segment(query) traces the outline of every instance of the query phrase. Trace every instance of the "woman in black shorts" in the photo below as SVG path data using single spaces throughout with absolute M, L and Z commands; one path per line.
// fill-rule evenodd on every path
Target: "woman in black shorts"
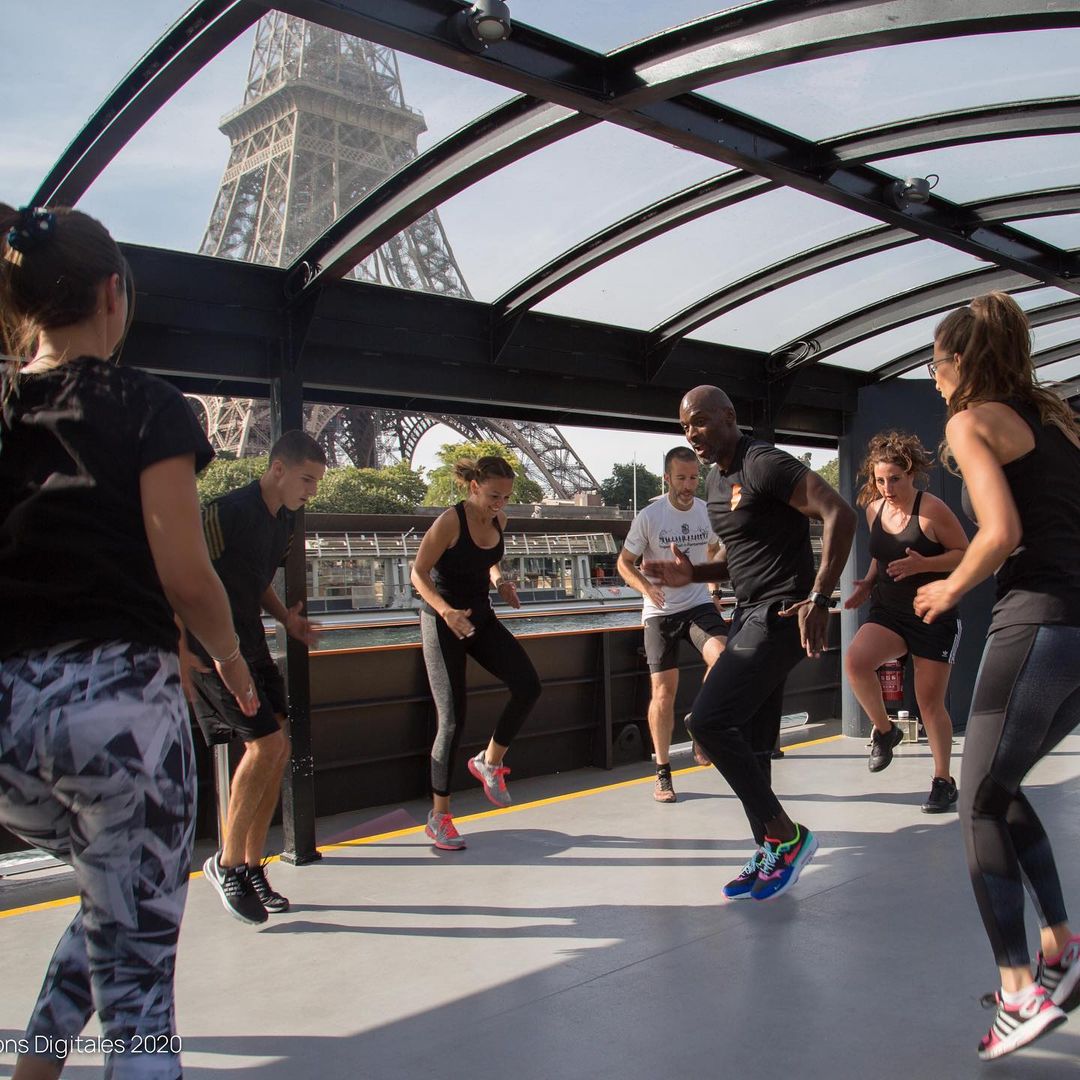
M 849 610 L 871 599 L 870 613 L 845 653 L 845 671 L 851 687 L 874 727 L 868 766 L 873 773 L 886 768 L 903 733 L 888 717 L 876 671 L 881 664 L 910 652 L 913 658 L 916 697 L 933 758 L 934 772 L 929 796 L 922 808 L 925 813 L 939 813 L 951 809 L 957 801 L 957 788 L 950 771 L 952 724 L 944 700 L 960 632 L 960 622 L 954 609 L 929 627 L 914 614 L 913 601 L 919 585 L 943 577 L 959 563 L 969 541 L 958 518 L 941 499 L 915 487 L 915 481 L 926 478 L 932 459 L 916 436 L 890 430 L 872 437 L 861 471 L 867 480 L 858 497 L 859 505 L 865 506 L 870 533 L 871 568 L 844 603 Z
M 1025 1045 L 1064 1021 L 1064 1014 L 1080 1004 L 1080 936 L 1072 936 L 1049 838 L 1020 785 L 1031 768 L 1080 723 L 1080 433 L 1068 405 L 1035 383 L 1028 324 L 1024 313 L 1007 294 L 992 292 L 949 314 L 937 328 L 930 371 L 949 406 L 943 460 L 952 455 L 963 477 L 965 508 L 980 527 L 962 561 L 946 579 L 923 585 L 916 596 L 915 610 L 930 625 L 947 614 L 966 593 L 996 571 L 997 596 L 972 702 L 964 746 L 960 814 L 972 884 L 1000 974 L 1001 990 L 983 1000 L 997 1012 L 977 1051 L 982 1059 L 996 1058 Z M 1037 970 L 1032 972 L 1024 919 L 1025 878 L 1042 928 Z
M 521 607 L 514 584 L 500 575 L 506 517 L 502 509 L 511 497 L 515 473 L 503 458 L 491 456 L 457 462 L 454 475 L 468 497 L 442 514 L 423 538 L 410 577 L 423 602 L 420 619 L 425 664 L 437 714 L 437 732 L 431 755 L 431 784 L 435 801 L 425 831 L 438 849 L 459 850 L 466 846 L 450 815 L 450 780 L 465 721 L 467 660 L 469 656 L 506 684 L 511 694 L 487 746 L 467 762 L 470 774 L 482 783 L 487 798 L 498 807 L 512 802 L 504 780 L 509 771 L 502 763 L 506 751 L 540 695 L 540 681 L 522 646 L 496 618 L 488 594 L 493 587 L 511 607 Z

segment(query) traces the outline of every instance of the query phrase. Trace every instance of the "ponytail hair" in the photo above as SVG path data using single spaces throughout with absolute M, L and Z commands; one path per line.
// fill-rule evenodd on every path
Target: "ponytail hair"
M 871 438 L 859 475 L 867 477 L 857 496 L 857 505 L 866 507 L 878 497 L 874 473 L 875 466 L 884 463 L 901 468 L 904 472 L 913 474 L 913 480 L 927 479 L 934 459 L 916 435 L 894 430 L 879 433 Z
M 454 465 L 454 478 L 458 485 L 466 489 L 472 481 L 482 483 L 491 478 L 516 480 L 516 475 L 512 466 L 503 458 L 499 456 L 485 456 L 476 460 L 467 458 L 459 459 Z
M 1043 424 L 1056 424 L 1075 442 L 1080 435 L 1075 419 L 1068 405 L 1051 392 L 1039 386 L 1032 361 L 1030 329 L 1026 315 L 1013 298 L 1004 292 L 994 292 L 974 298 L 969 305 L 951 312 L 937 326 L 933 339 L 941 350 L 961 356 L 957 386 L 948 403 L 948 417 L 980 403 L 1018 399 L 1036 409 Z M 947 443 L 944 439 L 938 453 L 950 472 L 957 472 Z
M 75 324 L 93 315 L 97 305 L 99 285 L 114 274 L 119 275 L 128 295 L 128 328 L 134 312 L 134 287 L 130 269 L 118 246 L 102 224 L 85 213 L 65 207 L 38 208 L 26 207 L 18 211 L 0 202 L 0 350 L 12 356 L 25 359 L 32 356 L 40 332 Z

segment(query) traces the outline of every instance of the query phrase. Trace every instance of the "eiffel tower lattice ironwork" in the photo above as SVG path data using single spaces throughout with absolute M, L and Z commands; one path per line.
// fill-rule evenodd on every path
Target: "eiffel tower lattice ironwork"
M 230 138 L 231 150 L 200 251 L 205 254 L 275 265 L 287 265 L 331 223 L 416 154 L 418 137 L 427 129 L 422 115 L 405 103 L 396 54 L 392 50 L 279 12 L 271 12 L 258 21 L 243 104 L 223 118 L 220 130 Z M 304 427 L 326 447 L 331 463 L 379 466 L 411 458 L 422 435 L 441 422 L 470 439 L 493 439 L 517 450 L 527 473 L 559 498 L 600 486 L 555 426 L 473 417 L 402 413 L 358 407 L 311 405 L 306 410 Z M 461 297 L 471 295 L 436 211 L 424 215 L 359 265 L 351 275 L 361 280 Z M 194 396 L 214 447 L 237 456 L 267 453 L 270 441 L 269 405 L 263 400 Z

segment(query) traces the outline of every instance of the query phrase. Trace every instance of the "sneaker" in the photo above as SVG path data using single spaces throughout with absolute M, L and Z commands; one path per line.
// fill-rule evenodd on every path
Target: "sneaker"
M 868 770 L 874 773 L 884 770 L 891 762 L 893 757 L 893 749 L 902 741 L 903 731 L 894 723 L 888 733 L 882 734 L 875 728 L 872 734 L 872 745 L 868 761 Z
M 454 825 L 450 814 L 433 810 L 429 812 L 425 833 L 433 842 L 435 847 L 442 850 L 463 850 L 466 846 L 464 838 L 460 836 Z
M 696 764 L 705 767 L 712 765 L 712 761 L 694 738 L 691 725 L 693 714 L 688 712 L 684 718 L 684 725 L 691 739 L 691 746 L 692 754 Z
M 468 761 L 468 770 L 473 777 L 482 783 L 485 795 L 491 803 L 502 808 L 511 805 L 512 801 L 507 789 L 505 778 L 510 773 L 510 769 L 501 765 L 491 765 L 486 762 L 485 752 L 482 751 Z
M 978 1055 L 981 1060 L 991 1060 L 1005 1055 L 1027 1045 L 1066 1021 L 1065 1012 L 1051 1001 L 1050 995 L 1044 987 L 1036 985 L 1030 997 L 1018 1006 L 1004 1005 L 999 992 L 985 995 L 980 1001 L 983 1006 L 997 1008 L 993 1024 L 978 1046 Z
M 958 797 L 958 791 L 954 778 L 946 779 L 934 776 L 929 796 L 922 806 L 922 813 L 944 813 L 956 808 Z
M 738 875 L 723 887 L 722 894 L 727 900 L 736 900 L 750 897 L 752 889 L 757 880 L 764 853 L 762 848 L 757 848 Z
M 776 897 L 795 884 L 803 868 L 812 858 L 818 848 L 817 838 L 809 829 L 797 824 L 795 838 L 783 844 L 766 838 L 762 850 L 762 859 L 757 878 L 751 889 L 751 898 L 755 900 L 767 900 Z
M 271 887 L 265 872 L 265 862 L 254 866 L 247 866 L 248 876 L 255 893 L 268 913 L 282 913 L 288 911 L 290 906 L 289 900 Z
M 254 889 L 246 865 L 225 868 L 220 865 L 220 850 L 206 860 L 203 867 L 204 875 L 217 892 L 226 910 L 240 921 L 250 924 L 259 924 L 265 922 L 268 917 L 267 912 Z
M 1045 988 L 1053 1003 L 1067 1013 L 1073 1011 L 1080 1003 L 1080 936 L 1073 936 L 1057 960 L 1050 964 L 1040 952 L 1038 958 L 1037 981 Z
M 670 770 L 657 773 L 654 786 L 653 797 L 657 802 L 664 803 L 673 803 L 677 801 L 677 796 L 673 786 Z

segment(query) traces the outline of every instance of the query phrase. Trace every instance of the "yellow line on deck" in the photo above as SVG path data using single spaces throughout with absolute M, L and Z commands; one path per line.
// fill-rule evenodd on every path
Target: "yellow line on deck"
M 654 776 L 647 776 L 548 797 L 520 804 L 483 811 L 454 819 L 460 822 L 469 822 L 541 807 L 653 782 Z M 347 847 L 364 845 L 421 833 L 425 825 L 418 825 L 333 844 L 319 845 L 318 851 L 329 851 Z M 74 896 L 0 911 L 0 919 L 75 904 L 80 898 Z M 786 746 L 784 751 L 800 749 L 838 740 L 843 735 L 833 735 Z M 712 768 L 708 766 L 696 765 L 673 771 L 674 776 L 686 775 Z M 200 869 L 189 876 L 193 879 L 203 875 Z M 266 862 L 277 862 L 280 856 L 272 856 Z

